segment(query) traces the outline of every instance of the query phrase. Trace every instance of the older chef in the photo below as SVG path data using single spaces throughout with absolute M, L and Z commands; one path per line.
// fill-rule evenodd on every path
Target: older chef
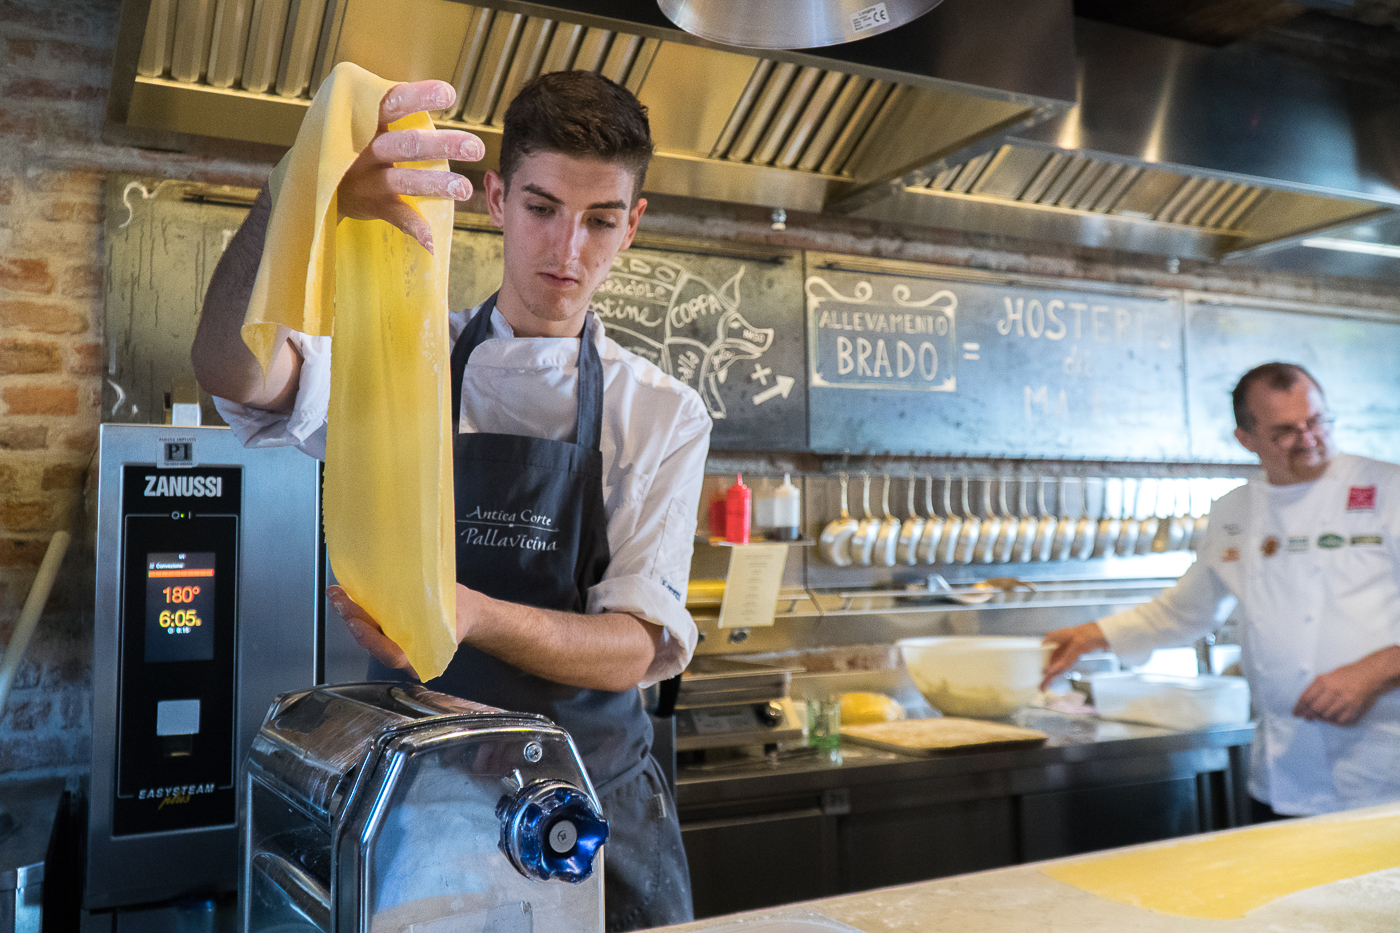
M 503 229 L 504 273 L 500 291 L 476 308 L 451 315 L 451 371 L 456 420 L 453 459 L 459 529 L 482 510 L 538 511 L 553 516 L 566 546 L 546 554 L 473 544 L 458 534 L 458 650 L 446 672 L 429 686 L 490 705 L 545 714 L 569 730 L 589 768 L 610 825 L 604 881 L 608 930 L 621 931 L 680 922 L 691 917 L 689 878 L 674 807 L 650 750 L 652 730 L 636 686 L 672 676 L 685 667 L 698 635 L 683 603 L 711 422 L 698 394 L 606 337 L 588 302 L 635 233 L 646 202 L 638 197 L 652 149 L 645 109 L 628 90 L 589 72 L 542 75 L 524 87 L 505 113 L 499 173 L 487 172 L 485 186 L 491 219 Z M 315 456 L 323 452 L 329 381 L 329 339 L 289 333 L 265 379 L 238 331 L 262 250 L 270 207 L 265 189 L 219 264 L 210 287 L 193 354 L 197 373 L 236 432 L 250 445 L 297 445 Z M 386 131 L 387 124 L 405 115 L 450 106 L 452 86 L 432 81 L 393 87 L 381 102 L 380 131 L 339 185 L 341 216 L 387 220 L 432 248 L 426 224 L 399 195 L 468 198 L 472 187 L 460 174 L 396 168 L 394 162 L 441 158 L 478 159 L 484 150 L 478 138 L 456 131 Z M 405 667 L 404 655 L 346 595 L 331 593 L 359 641 L 390 666 Z
M 1216 501 L 1198 559 L 1176 584 L 1151 603 L 1099 621 L 1051 632 L 1045 640 L 1057 646 L 1046 669 L 1046 681 L 1070 667 L 1082 652 L 1110 648 L 1130 663 L 1141 663 L 1153 647 L 1187 643 L 1213 630 L 1234 610 L 1241 625 L 1242 661 L 1260 718 L 1252 753 L 1250 788 L 1256 822 L 1282 815 L 1316 814 L 1400 800 L 1400 647 L 1400 465 L 1333 452 L 1329 445 L 1331 421 L 1320 385 L 1300 366 L 1277 362 L 1260 365 L 1243 376 L 1232 394 L 1238 441 L 1261 459 L 1265 481 L 1253 480 Z

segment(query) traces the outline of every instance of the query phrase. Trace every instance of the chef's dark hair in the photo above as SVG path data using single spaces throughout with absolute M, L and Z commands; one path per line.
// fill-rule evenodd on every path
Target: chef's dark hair
M 1278 391 L 1288 391 L 1301 379 L 1306 379 L 1322 393 L 1322 388 L 1315 378 L 1301 365 L 1283 362 L 1269 362 L 1251 369 L 1239 380 L 1232 393 L 1232 403 L 1236 424 L 1241 430 L 1250 431 L 1254 430 L 1256 419 L 1248 407 L 1248 391 L 1256 384 L 1262 383 L 1265 387 Z
M 542 74 L 524 85 L 504 114 L 500 174 L 507 187 L 524 157 L 541 152 L 556 152 L 567 156 L 592 158 L 625 166 L 634 177 L 633 202 L 638 198 L 653 149 L 646 109 L 629 90 L 604 77 L 588 71 L 565 71 Z

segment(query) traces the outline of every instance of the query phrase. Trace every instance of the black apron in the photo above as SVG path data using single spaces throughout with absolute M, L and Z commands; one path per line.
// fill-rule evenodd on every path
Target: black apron
M 473 350 L 490 336 L 495 295 L 481 306 L 456 342 L 451 358 L 457 582 L 497 599 L 542 608 L 583 614 L 589 589 L 601 580 L 610 560 L 602 481 L 601 438 L 603 401 L 602 365 L 594 342 L 594 320 L 590 314 L 580 345 L 577 416 L 573 442 L 506 434 L 460 433 L 461 392 L 465 367 Z M 570 733 L 600 794 L 642 771 L 649 754 L 653 731 L 637 689 L 615 692 L 566 686 L 530 674 L 468 645 L 461 645 L 444 673 L 427 684 L 430 688 L 505 709 L 546 715 Z
M 589 589 L 600 581 L 610 561 L 600 451 L 604 387 L 601 363 L 594 340 L 596 321 L 590 313 L 580 342 L 577 417 L 572 442 L 505 434 L 459 433 L 464 370 L 474 348 L 490 337 L 495 295 L 482 304 L 457 341 L 451 357 L 457 582 L 494 598 L 546 609 L 584 613 Z M 461 644 L 445 672 L 426 684 L 432 689 L 504 709 L 542 714 L 566 729 L 574 740 L 602 802 L 611 830 L 604 857 L 606 914 L 608 931 L 624 931 L 691 920 L 689 876 L 673 804 L 650 750 L 654 731 L 637 689 L 615 692 L 566 686 L 530 674 L 470 646 Z

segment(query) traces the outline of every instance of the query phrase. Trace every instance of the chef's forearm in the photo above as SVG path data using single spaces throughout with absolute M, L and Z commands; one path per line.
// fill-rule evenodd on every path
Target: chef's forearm
M 541 609 L 494 599 L 458 585 L 458 628 L 462 641 L 527 672 L 555 682 L 585 688 L 616 691 L 632 689 L 644 679 L 665 630 L 629 614 L 611 612 L 588 615 Z
M 282 335 L 266 376 L 241 337 L 241 329 L 262 255 L 271 204 L 266 186 L 259 193 L 245 221 L 228 244 L 212 275 L 190 355 L 200 386 L 213 395 L 247 405 L 276 411 L 291 410 L 299 378 L 300 357 Z
M 1381 649 L 1363 658 L 1361 663 L 1366 664 L 1371 670 L 1376 685 L 1376 697 L 1400 688 L 1400 646 L 1392 645 Z

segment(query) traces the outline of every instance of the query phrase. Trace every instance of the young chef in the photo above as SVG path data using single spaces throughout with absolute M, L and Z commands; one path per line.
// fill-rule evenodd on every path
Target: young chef
M 689 878 L 673 804 L 649 749 L 653 734 L 636 686 L 673 676 L 686 666 L 697 631 L 683 604 L 711 422 L 698 394 L 610 340 L 588 306 L 618 252 L 630 245 L 647 202 L 638 197 L 652 148 L 645 110 L 631 93 L 599 75 L 576 71 L 544 75 L 525 86 L 505 114 L 499 171 L 484 176 L 490 217 L 503 230 L 504 274 L 499 292 L 476 308 L 451 315 L 457 529 L 457 652 L 447 671 L 428 686 L 491 705 L 545 714 L 570 731 L 588 767 L 610 825 L 605 871 L 607 929 L 621 931 L 681 922 L 691 918 Z M 193 353 L 197 374 L 234 430 L 250 445 L 297 445 L 315 456 L 323 452 L 329 381 L 329 339 L 288 332 L 266 377 L 238 334 L 263 246 L 270 206 L 266 188 L 221 260 L 210 286 Z M 385 131 L 393 119 L 451 105 L 452 86 L 430 81 L 394 86 L 381 103 L 380 131 L 343 179 L 337 193 L 341 216 L 385 219 L 433 249 L 426 222 L 398 196 L 470 197 L 468 179 L 452 173 L 394 168 L 394 161 L 482 158 L 479 139 L 456 131 Z M 501 546 L 479 519 L 483 513 L 528 511 L 573 530 L 559 551 L 525 553 Z M 407 666 L 402 653 L 341 590 L 331 594 L 359 642 L 392 668 Z
M 1233 393 L 1237 440 L 1261 460 L 1265 481 L 1253 480 L 1216 501 L 1196 562 L 1177 583 L 1151 603 L 1096 622 L 1050 632 L 1045 640 L 1057 646 L 1046 668 L 1046 681 L 1067 669 L 1085 651 L 1110 648 L 1131 663 L 1141 663 L 1153 647 L 1187 643 L 1215 629 L 1235 609 L 1241 624 L 1244 668 L 1260 720 L 1253 747 L 1249 781 L 1255 821 L 1286 815 L 1316 814 L 1400 800 L 1400 605 L 1400 466 L 1332 451 L 1329 416 L 1321 388 L 1301 366 L 1269 362 L 1244 374 Z

